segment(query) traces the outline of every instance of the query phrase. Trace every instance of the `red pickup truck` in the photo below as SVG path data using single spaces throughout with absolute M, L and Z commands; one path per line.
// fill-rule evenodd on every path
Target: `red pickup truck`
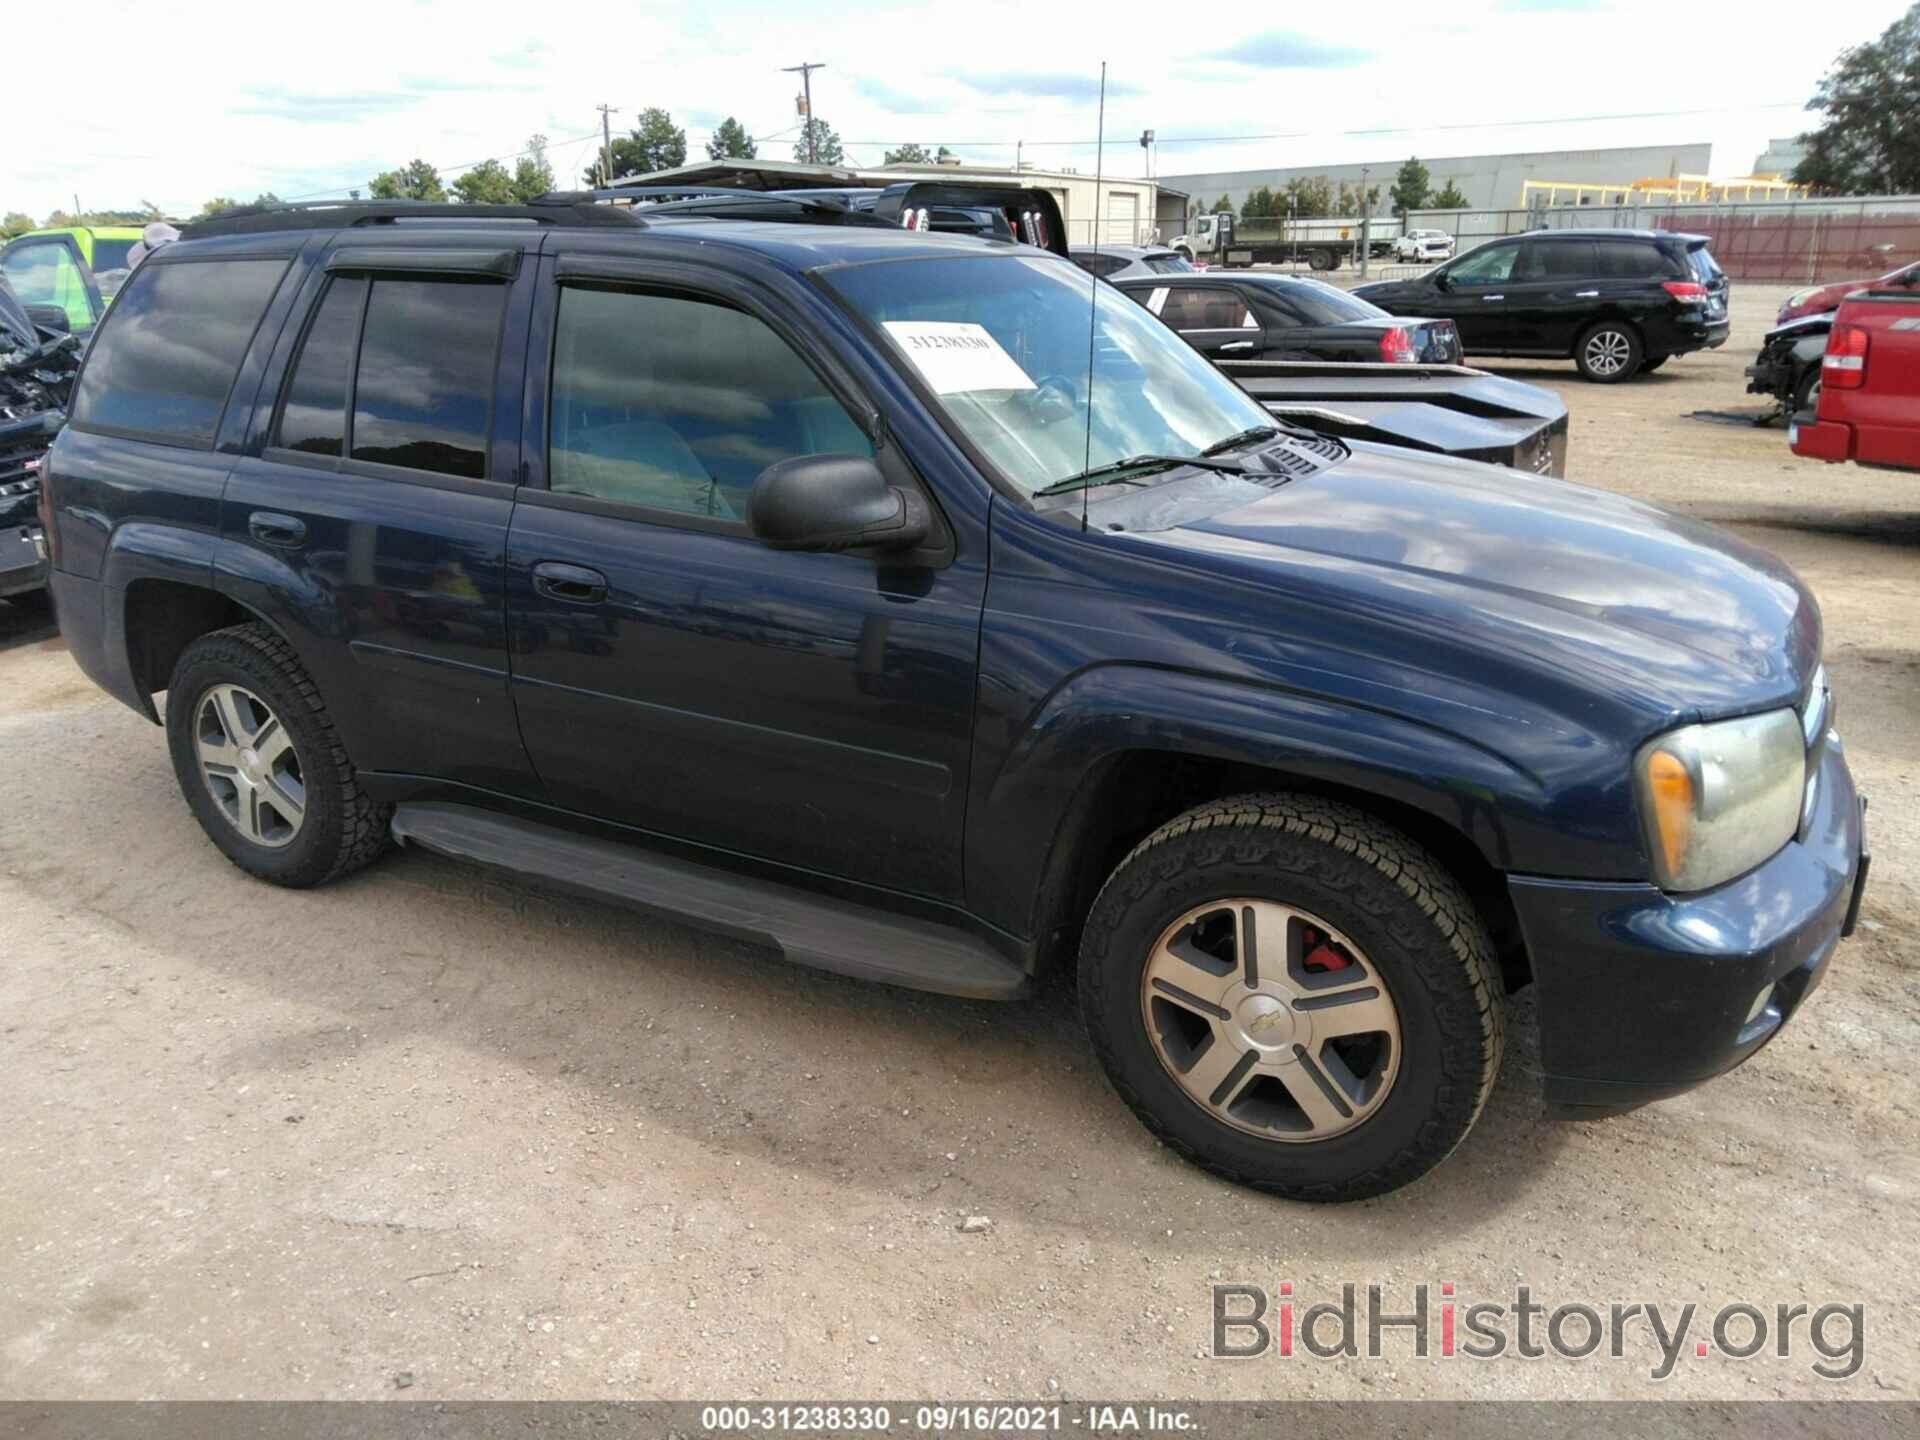
M 1837 311 L 1822 364 L 1816 415 L 1796 414 L 1790 433 L 1794 454 L 1834 462 L 1851 460 L 1862 465 L 1920 471 L 1920 293 L 1905 289 L 1869 289 L 1849 296 Z

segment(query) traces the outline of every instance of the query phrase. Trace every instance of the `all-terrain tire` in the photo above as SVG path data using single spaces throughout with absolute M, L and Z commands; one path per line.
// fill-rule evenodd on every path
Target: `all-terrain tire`
M 166 716 L 170 753 L 184 799 L 209 837 L 237 867 L 263 880 L 295 889 L 325 884 L 373 861 L 388 845 L 392 806 L 374 802 L 364 792 L 319 690 L 286 641 L 263 623 L 249 623 L 207 634 L 192 642 L 178 659 L 167 693 Z M 216 686 L 238 686 L 260 699 L 286 729 L 298 760 L 304 791 L 304 815 L 291 841 L 274 847 L 249 839 L 223 811 L 203 773 L 194 730 L 201 703 Z
M 1383 1194 L 1419 1178 L 1453 1151 L 1475 1122 L 1495 1082 L 1504 1042 L 1502 992 L 1491 940 L 1472 902 L 1451 875 L 1411 838 L 1350 805 L 1314 796 L 1257 793 L 1216 801 L 1183 813 L 1145 838 L 1111 875 L 1091 908 L 1083 934 L 1078 973 L 1080 1004 L 1091 1042 L 1117 1091 L 1151 1132 L 1189 1160 L 1229 1180 L 1301 1201 L 1347 1201 Z M 1143 973 L 1160 935 L 1196 907 L 1240 895 L 1268 900 L 1318 916 L 1353 940 L 1390 991 L 1398 1014 L 1401 1048 L 1398 1074 L 1377 1109 L 1355 1128 L 1310 1144 L 1265 1138 L 1223 1121 L 1188 1094 L 1159 1056 L 1143 1015 Z

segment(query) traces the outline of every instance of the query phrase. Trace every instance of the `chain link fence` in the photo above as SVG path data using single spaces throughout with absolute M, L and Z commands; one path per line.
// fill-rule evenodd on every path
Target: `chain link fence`
M 1456 237 L 1456 254 L 1492 239 L 1542 228 L 1615 228 L 1672 230 L 1708 235 L 1715 258 L 1732 279 L 1807 284 L 1878 275 L 1920 259 L 1920 195 L 1768 202 L 1546 207 L 1536 209 L 1417 211 L 1408 216 L 1408 227 L 1443 230 Z

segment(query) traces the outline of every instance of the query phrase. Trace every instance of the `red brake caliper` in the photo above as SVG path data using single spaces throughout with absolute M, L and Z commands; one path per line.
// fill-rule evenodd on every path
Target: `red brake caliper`
M 1334 972 L 1350 967 L 1354 962 L 1326 936 L 1311 927 L 1306 927 L 1303 936 L 1303 967 L 1312 972 Z

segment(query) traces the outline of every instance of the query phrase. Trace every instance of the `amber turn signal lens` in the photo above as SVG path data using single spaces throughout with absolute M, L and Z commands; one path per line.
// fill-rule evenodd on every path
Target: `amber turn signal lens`
M 1695 791 L 1692 777 L 1683 762 L 1665 751 L 1655 751 L 1647 760 L 1647 774 L 1657 830 L 1669 874 L 1680 873 L 1691 837 L 1695 811 Z

